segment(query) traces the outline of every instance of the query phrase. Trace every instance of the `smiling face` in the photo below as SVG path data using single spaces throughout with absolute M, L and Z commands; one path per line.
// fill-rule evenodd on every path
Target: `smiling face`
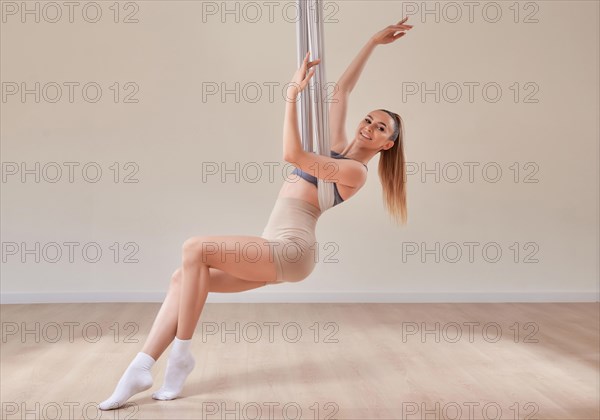
M 386 111 L 375 110 L 366 115 L 359 124 L 356 133 L 355 141 L 357 141 L 360 146 L 365 148 L 378 150 L 386 150 L 392 147 L 394 143 L 390 138 L 394 133 L 396 122 Z

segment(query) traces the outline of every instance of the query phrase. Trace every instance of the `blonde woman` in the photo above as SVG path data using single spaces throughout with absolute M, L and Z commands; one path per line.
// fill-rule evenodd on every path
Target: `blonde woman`
M 297 97 L 306 87 L 320 60 L 308 61 L 308 54 L 295 74 L 287 90 L 286 112 L 283 127 L 283 158 L 295 166 L 294 172 L 303 178 L 284 182 L 262 236 L 197 236 L 187 239 L 182 245 L 182 266 L 174 272 L 166 297 L 158 313 L 144 346 L 124 372 L 112 395 L 98 406 L 101 410 L 120 408 L 130 397 L 151 387 L 153 383 L 151 369 L 155 362 L 173 341 L 167 364 L 164 385 L 151 396 L 159 400 L 171 400 L 180 396 L 186 379 L 196 364 L 190 350 L 191 340 L 209 292 L 240 292 L 279 282 L 297 282 L 307 277 L 316 265 L 314 252 L 316 222 L 322 213 L 319 207 L 316 176 L 334 182 L 335 206 L 345 201 L 357 193 L 366 182 L 368 172 L 367 163 L 379 154 L 378 174 L 382 184 L 385 207 L 395 220 L 405 223 L 407 218 L 405 182 L 404 129 L 402 120 L 398 114 L 382 109 L 370 110 L 358 124 L 349 142 L 345 130 L 345 123 L 349 98 L 370 55 L 377 46 L 391 43 L 405 35 L 413 26 L 405 24 L 407 17 L 396 24 L 391 25 L 373 35 L 360 51 L 338 82 L 329 110 L 332 157 L 307 152 L 302 149 L 297 120 Z M 230 251 L 255 249 L 258 257 L 250 259 Z

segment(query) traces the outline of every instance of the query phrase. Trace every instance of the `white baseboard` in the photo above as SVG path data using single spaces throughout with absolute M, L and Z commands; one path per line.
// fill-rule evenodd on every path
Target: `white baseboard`
M 488 303 L 511 302 L 600 302 L 599 293 L 594 291 L 586 292 L 575 292 L 549 291 L 536 293 L 528 292 L 375 292 L 303 292 L 299 293 L 289 292 L 257 291 L 250 290 L 245 292 L 237 293 L 210 293 L 207 299 L 207 303 Z M 74 293 L 30 293 L 8 292 L 0 294 L 0 304 L 64 303 L 130 302 L 162 302 L 167 292 L 96 292 Z

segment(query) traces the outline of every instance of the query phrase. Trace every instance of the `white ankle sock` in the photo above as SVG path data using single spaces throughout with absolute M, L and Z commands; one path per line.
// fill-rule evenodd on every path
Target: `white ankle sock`
M 151 387 L 153 383 L 152 376 L 150 371 L 155 362 L 151 356 L 140 351 L 125 371 L 118 383 L 112 395 L 106 400 L 99 404 L 100 410 L 109 410 L 121 407 L 130 397 Z
M 169 355 L 167 364 L 164 384 L 158 391 L 152 394 L 152 399 L 163 400 L 171 400 L 177 398 L 180 394 L 183 388 L 184 383 L 188 375 L 193 369 L 195 365 L 195 361 L 190 351 L 191 339 L 185 340 L 181 340 L 175 337 L 173 345 Z

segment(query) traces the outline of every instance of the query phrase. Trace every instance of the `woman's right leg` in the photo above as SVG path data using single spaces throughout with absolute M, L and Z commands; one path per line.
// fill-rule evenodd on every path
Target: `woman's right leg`
M 173 273 L 167 295 L 155 319 L 150 331 L 147 339 L 141 351 L 149 355 L 155 360 L 157 360 L 174 339 L 176 334 L 182 278 L 182 269 L 180 268 Z M 231 293 L 249 290 L 264 286 L 268 282 L 260 282 L 244 280 L 233 276 L 221 270 L 210 267 L 210 285 L 209 292 Z

